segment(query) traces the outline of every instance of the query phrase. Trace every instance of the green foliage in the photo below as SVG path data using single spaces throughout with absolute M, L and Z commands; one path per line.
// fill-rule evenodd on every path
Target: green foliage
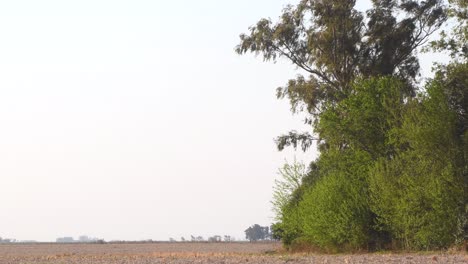
M 299 206 L 303 229 L 301 233 L 302 238 L 322 248 L 335 249 L 343 248 L 354 249 L 368 248 L 376 245 L 383 235 L 379 231 L 374 229 L 374 215 L 369 205 L 368 182 L 368 170 L 378 158 L 392 155 L 395 150 L 393 145 L 386 139 L 390 138 L 392 127 L 398 123 L 404 104 L 406 84 L 391 77 L 384 77 L 358 81 L 353 86 L 353 93 L 347 98 L 336 104 L 328 106 L 320 116 L 320 121 L 315 125 L 315 130 L 320 136 L 323 143 L 321 156 L 316 163 L 320 171 L 321 178 L 314 185 L 310 185 Z
M 445 248 L 456 242 L 460 217 L 460 198 L 463 197 L 460 186 L 455 183 L 454 170 L 452 166 L 446 165 L 441 162 L 418 157 L 418 154 L 410 152 L 390 162 L 377 164 L 371 179 L 371 183 L 373 211 L 378 215 L 378 222 L 383 230 L 389 231 L 397 245 L 409 249 L 436 249 Z
M 286 163 L 279 171 L 281 179 L 275 181 L 273 197 L 273 210 L 276 215 L 275 217 L 278 222 L 274 225 L 275 227 L 274 234 L 276 238 L 282 239 L 286 245 L 290 245 L 294 239 L 300 235 L 302 231 L 302 224 L 300 221 L 298 206 L 307 187 L 313 183 L 318 176 L 317 171 L 312 168 L 307 172 L 304 164 L 295 162 L 291 164 Z
M 296 161 L 292 164 L 284 164 L 283 168 L 279 169 L 279 174 L 281 175 L 281 179 L 275 180 L 272 203 L 273 207 L 273 211 L 275 212 L 277 220 L 281 219 L 282 212 L 285 207 L 289 206 L 290 203 L 298 203 L 292 200 L 297 200 L 298 198 L 293 196 L 298 196 L 297 192 L 301 187 L 302 182 L 302 178 L 306 175 L 305 165 Z
M 272 224 L 270 228 L 271 232 L 271 238 L 274 240 L 280 240 L 282 239 L 284 235 L 283 236 L 284 231 L 281 225 L 281 222 L 277 222 L 277 223 Z
M 345 152 L 331 151 L 321 157 L 321 161 L 326 162 L 335 163 L 335 167 L 330 164 L 326 164 L 327 170 L 327 174 L 320 179 L 315 185 L 306 192 L 299 206 L 300 214 L 302 218 L 303 227 L 302 238 L 322 248 L 330 250 L 349 249 L 359 249 L 366 248 L 369 241 L 372 227 L 372 219 L 367 197 L 367 170 L 370 157 L 367 153 L 359 151 L 349 151 Z
M 425 94 L 413 99 L 405 94 L 406 84 L 394 78 L 386 77 L 357 81 L 354 85 L 354 92 L 347 98 L 325 109 L 315 127 L 322 140 L 321 156 L 313 165 L 315 177 L 305 185 L 307 175 L 293 193 L 300 193 L 294 200 L 290 195 L 290 203 L 283 207 L 280 224 L 283 240 L 287 246 L 306 242 L 326 250 L 382 248 L 391 240 L 395 246 L 411 249 L 428 249 L 445 248 L 462 239 L 466 232 L 466 184 L 463 137 L 466 130 L 460 130 L 460 126 L 464 121 L 463 100 L 452 95 L 465 91 L 464 83 L 449 80 L 462 80 L 464 65 L 457 68 L 450 68 L 429 84 Z
M 448 103 L 448 107 L 456 114 L 457 120 L 457 135 L 462 136 L 468 129 L 468 62 L 466 63 L 453 63 L 443 67 L 440 67 L 438 72 L 436 74 L 436 78 L 438 82 L 443 84 L 442 87 L 444 93 L 447 97 Z
M 375 165 L 371 173 L 370 182 L 372 209 L 377 215 L 380 228 L 389 231 L 400 245 L 409 249 L 421 249 L 444 248 L 454 243 L 461 234 L 459 222 L 463 219 L 464 199 L 462 168 L 457 164 L 462 154 L 461 143 L 456 135 L 456 113 L 450 109 L 444 89 L 445 84 L 435 80 L 428 86 L 427 95 L 422 97 L 420 102 L 415 102 L 409 106 L 404 118 L 402 127 L 398 131 L 400 135 L 400 140 L 406 143 L 408 149 L 400 152 L 395 156 L 380 159 Z
M 320 120 L 315 127 L 324 145 L 320 158 L 311 166 L 308 174 L 302 179 L 302 183 L 290 197 L 289 202 L 282 210 L 280 226 L 285 244 L 289 245 L 306 241 L 320 247 L 332 250 L 343 248 L 355 249 L 367 248 L 378 241 L 381 234 L 373 228 L 373 215 L 369 205 L 368 185 L 367 180 L 369 168 L 374 160 L 389 153 L 385 148 L 385 139 L 391 126 L 400 115 L 404 99 L 403 95 L 406 85 L 398 80 L 386 78 L 364 80 L 358 82 L 353 85 L 354 92 L 346 99 L 337 104 L 329 106 L 320 116 Z
M 407 89 L 407 85 L 391 77 L 383 77 L 357 81 L 353 84 L 354 92 L 349 97 L 338 104 L 330 107 L 320 115 L 320 120 L 313 129 L 320 135 L 321 141 L 325 143 L 329 148 L 348 149 L 356 149 L 366 151 L 374 160 L 382 156 L 392 155 L 395 150 L 391 143 L 391 138 L 390 134 L 393 127 L 399 124 L 405 101 L 407 98 L 403 93 Z
M 301 216 L 301 212 L 299 210 L 299 203 L 295 204 L 291 204 L 283 209 L 281 221 L 277 225 L 281 230 L 281 238 L 284 244 L 289 247 L 298 238 L 302 236 L 303 230 L 303 224 Z

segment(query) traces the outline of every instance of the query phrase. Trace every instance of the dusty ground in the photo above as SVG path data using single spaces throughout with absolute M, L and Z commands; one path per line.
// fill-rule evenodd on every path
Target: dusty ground
M 272 243 L 156 243 L 152 244 L 41 244 L 19 245 L 0 245 L 0 264 L 109 264 L 113 264 L 194 263 L 206 264 L 215 263 L 269 263 L 273 264 L 280 263 L 296 264 L 309 263 L 416 263 L 468 263 L 468 256 L 464 254 L 445 254 L 441 253 L 433 254 L 366 254 L 344 255 L 295 255 L 273 254 L 272 252 L 280 248 L 280 244 Z

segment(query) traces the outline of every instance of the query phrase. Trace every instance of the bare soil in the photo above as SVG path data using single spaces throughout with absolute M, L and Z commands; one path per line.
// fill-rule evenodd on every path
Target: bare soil
M 461 253 L 457 254 L 435 253 L 401 254 L 386 254 L 378 253 L 374 254 L 332 255 L 308 254 L 291 255 L 278 252 L 282 246 L 276 243 L 148 243 L 146 244 L 20 244 L 0 245 L 0 264 L 121 264 L 198 263 L 202 264 L 221 263 L 230 264 L 253 263 L 290 264 L 321 263 L 412 263 L 416 264 L 423 263 L 468 263 L 468 255 Z

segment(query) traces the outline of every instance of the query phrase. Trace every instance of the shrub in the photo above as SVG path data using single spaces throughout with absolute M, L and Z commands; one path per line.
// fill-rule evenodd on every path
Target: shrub
M 364 152 L 350 152 L 346 153 L 336 152 L 332 153 L 330 152 L 322 157 L 323 161 L 329 159 L 336 162 L 334 166 L 328 169 L 326 174 L 313 186 L 306 192 L 299 206 L 300 217 L 303 224 L 303 233 L 301 239 L 316 245 L 324 249 L 333 250 L 347 249 L 354 250 L 366 248 L 369 240 L 372 227 L 372 217 L 368 201 L 368 194 L 366 178 L 370 159 L 368 154 Z

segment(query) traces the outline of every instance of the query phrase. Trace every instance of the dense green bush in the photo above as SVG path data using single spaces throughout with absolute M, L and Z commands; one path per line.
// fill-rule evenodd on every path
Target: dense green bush
M 403 118 L 401 128 L 395 128 L 395 134 L 398 139 L 400 146 L 405 146 L 394 156 L 383 158 L 376 163 L 370 175 L 370 184 L 372 208 L 378 217 L 378 222 L 381 228 L 389 231 L 401 247 L 412 249 L 446 248 L 458 240 L 463 232 L 460 225 L 464 218 L 465 200 L 463 187 L 463 143 L 457 132 L 457 113 L 451 109 L 446 91 L 450 89 L 443 79 L 436 79 L 429 84 L 425 95 L 410 104 Z
M 315 127 L 315 131 L 319 133 L 323 142 L 321 155 L 316 163 L 319 169 L 321 177 L 315 184 L 310 186 L 304 196 L 299 206 L 302 226 L 301 240 L 305 240 L 320 247 L 330 249 L 364 249 L 382 247 L 379 243 L 385 242 L 385 232 L 376 229 L 375 222 L 375 215 L 371 209 L 368 184 L 369 170 L 377 159 L 391 154 L 396 150 L 389 140 L 392 128 L 396 124 L 403 108 L 405 84 L 393 78 L 386 77 L 357 81 L 354 85 L 354 93 L 344 100 L 337 104 L 328 106 L 321 116 Z
M 368 154 L 362 151 L 354 152 L 350 151 L 346 153 L 334 152 L 330 152 L 320 158 L 324 160 L 327 159 L 333 160 L 337 165 L 328 169 L 328 173 L 321 178 L 315 185 L 306 192 L 299 206 L 299 210 L 303 227 L 302 238 L 314 244 L 325 249 L 334 250 L 339 250 L 344 248 L 351 249 L 360 249 L 367 248 L 367 244 L 370 239 L 370 235 L 372 227 L 372 221 L 370 208 L 368 203 L 367 186 L 367 170 L 370 159 Z
M 461 214 L 461 200 L 463 193 L 456 181 L 456 174 L 452 165 L 445 160 L 436 158 L 431 160 L 412 151 L 401 155 L 394 160 L 377 163 L 370 179 L 372 208 L 378 217 L 378 222 L 383 230 L 389 231 L 398 247 L 409 249 L 434 249 L 445 248 L 456 242 L 457 229 Z
M 302 178 L 302 184 L 292 191 L 287 205 L 282 208 L 280 222 L 284 243 L 288 245 L 310 245 L 331 251 L 384 248 L 391 241 L 394 248 L 420 249 L 432 249 L 445 248 L 463 239 L 466 234 L 466 193 L 465 130 L 460 130 L 460 123 L 464 119 L 459 115 L 464 111 L 455 111 L 459 98 L 451 103 L 449 94 L 454 90 L 447 81 L 454 72 L 461 77 L 460 72 L 453 69 L 447 73 L 438 75 L 438 79 L 429 83 L 425 93 L 414 99 L 403 95 L 406 84 L 396 79 L 387 77 L 362 80 L 355 83 L 354 93 L 338 104 L 328 106 L 315 126 L 321 137 L 321 156 L 313 163 L 315 168 Z

